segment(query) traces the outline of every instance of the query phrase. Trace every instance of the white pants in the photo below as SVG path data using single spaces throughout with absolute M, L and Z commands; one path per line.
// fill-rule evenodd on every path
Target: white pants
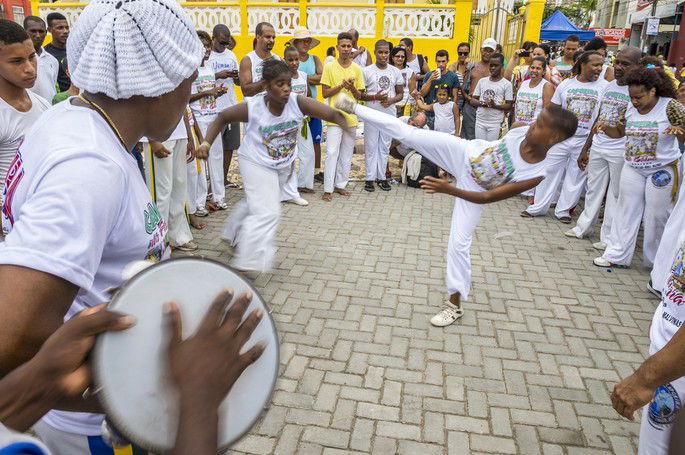
M 600 148 L 593 145 L 589 154 L 589 160 L 586 168 L 587 176 L 587 191 L 585 197 L 584 210 L 580 215 L 573 230 L 578 238 L 586 237 L 593 229 L 598 217 L 605 194 L 606 194 L 606 202 L 603 221 L 600 232 L 600 241 L 608 245 L 609 243 L 613 213 L 618 200 L 621 171 L 625 162 L 623 149 L 612 150 Z
M 364 123 L 364 142 L 366 181 L 382 180 L 386 180 L 386 170 L 388 162 L 389 152 L 392 137 L 382 133 L 380 129 L 371 124 Z
M 291 164 L 290 175 L 288 179 L 281 188 L 281 192 L 280 201 L 286 201 L 298 198 L 300 198 L 300 194 L 298 190 L 298 176 L 294 169 L 295 169 L 295 161 Z M 298 151 L 298 157 L 299 155 L 299 149 Z
M 87 436 L 79 434 L 65 432 L 55 428 L 41 420 L 32 427 L 32 429 L 42 442 L 48 447 L 51 455 L 88 455 L 101 454 L 105 449 L 109 448 L 103 440 L 101 436 Z
M 223 202 L 225 197 L 225 185 L 223 173 L 224 157 L 221 137 L 219 135 L 212 144 L 210 148 L 209 155 L 207 159 L 207 164 L 209 172 L 210 181 L 212 192 L 214 202 Z M 197 121 L 203 136 L 206 136 L 207 130 L 211 122 Z
M 669 217 L 663 232 L 659 246 L 654 259 L 654 264 L 650 275 L 653 288 L 661 292 L 671 271 L 672 266 L 679 248 L 678 241 L 678 237 L 685 229 L 685 187 L 680 179 L 681 188 L 680 186 L 678 199 Z
M 303 138 L 302 134 L 298 134 L 297 143 L 297 151 L 299 162 L 299 166 L 297 176 L 297 187 L 313 189 L 314 185 L 315 155 L 312 133 L 307 122 L 307 138 Z
M 501 124 L 488 124 L 480 123 L 476 120 L 475 129 L 475 138 L 490 141 L 495 141 L 499 139 L 501 128 Z
M 427 159 L 456 177 L 457 187 L 470 191 L 485 191 L 470 177 L 470 166 L 467 160 L 469 141 L 445 133 L 415 128 L 394 117 L 358 104 L 354 112 L 367 124 L 371 124 L 399 142 L 415 150 Z M 464 299 L 468 297 L 471 281 L 470 248 L 473 234 L 482 213 L 483 205 L 472 203 L 459 198 L 455 198 L 450 235 L 446 256 L 447 262 L 446 283 L 449 294 L 460 293 Z
M 644 233 L 643 248 L 644 264 L 648 267 L 652 266 L 665 226 L 673 207 L 671 191 L 674 183 L 673 167 L 667 166 L 646 170 L 635 169 L 625 164 L 621 174 L 619 196 L 612 224 L 611 241 L 604 253 L 603 258 L 614 264 L 627 266 L 631 263 L 635 248 L 641 220 L 644 224 Z
M 585 185 L 586 176 L 585 172 L 580 170 L 577 164 L 578 157 L 587 138 L 573 136 L 550 150 L 546 159 L 546 178 L 536 187 L 534 204 L 530 205 L 526 210 L 529 214 L 536 216 L 545 215 L 553 201 L 561 184 L 561 189 L 555 210 L 555 216 L 558 218 L 570 216 L 570 210 L 577 205 Z
M 324 172 L 324 192 L 328 193 L 332 193 L 334 188 L 344 189 L 348 183 L 352 157 L 354 150 L 356 135 L 356 127 L 351 127 L 343 129 L 337 125 L 328 125 L 327 129 L 326 154 Z
M 243 182 L 245 197 L 236 203 L 230 216 L 226 221 L 222 237 L 237 246 L 233 264 L 238 270 L 254 270 L 262 272 L 270 270 L 273 264 L 275 253 L 274 241 L 280 218 L 280 198 L 282 189 L 294 173 L 292 166 L 279 170 L 272 169 L 255 163 L 239 155 L 238 159 L 240 171 Z
M 205 208 L 208 190 L 207 185 L 206 161 L 201 159 L 196 159 L 187 164 L 187 175 L 188 205 L 188 210 L 189 214 L 194 214 L 198 208 Z
M 186 155 L 187 149 L 187 139 L 163 142 L 164 147 L 171 152 L 171 155 L 164 158 L 159 158 L 154 155 L 149 144 L 144 144 L 147 185 L 162 217 L 167 222 L 169 243 L 173 246 L 184 245 L 193 239 L 185 212 L 185 207 L 188 195 L 187 182 Z

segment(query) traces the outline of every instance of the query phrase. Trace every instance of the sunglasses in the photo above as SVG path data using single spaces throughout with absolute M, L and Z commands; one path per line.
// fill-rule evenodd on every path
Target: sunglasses
M 458 55 L 461 56 L 468 56 L 470 52 L 458 52 Z

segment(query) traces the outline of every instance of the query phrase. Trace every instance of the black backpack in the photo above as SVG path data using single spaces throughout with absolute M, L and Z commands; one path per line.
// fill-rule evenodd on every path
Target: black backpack
M 416 180 L 414 180 L 407 176 L 407 186 L 415 188 L 420 188 L 420 184 L 419 182 L 427 176 L 438 177 L 438 166 L 433 163 L 421 155 L 421 162 L 419 174 Z

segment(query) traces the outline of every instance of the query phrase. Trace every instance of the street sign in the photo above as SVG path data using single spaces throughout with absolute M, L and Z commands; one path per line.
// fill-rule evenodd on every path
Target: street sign
M 646 21 L 646 30 L 645 34 L 649 36 L 654 36 L 658 35 L 659 29 L 659 25 L 660 19 L 657 17 L 648 17 Z

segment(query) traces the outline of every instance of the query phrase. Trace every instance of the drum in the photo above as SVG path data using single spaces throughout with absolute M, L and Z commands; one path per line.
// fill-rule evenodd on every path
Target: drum
M 269 401 L 274 388 L 279 366 L 279 344 L 275 325 L 260 295 L 244 277 L 227 266 L 211 260 L 186 257 L 161 262 L 139 272 L 119 289 L 109 305 L 109 309 L 136 316 L 136 324 L 130 329 L 120 332 L 108 332 L 98 337 L 93 352 L 93 372 L 96 387 L 109 421 L 129 440 L 144 449 L 157 453 L 169 451 L 173 448 L 178 422 L 178 393 L 172 383 L 167 365 L 167 351 L 168 335 L 165 331 L 163 304 L 167 301 L 175 301 L 181 310 L 184 340 L 195 332 L 209 307 L 221 290 L 232 287 L 235 296 L 250 290 L 254 296 L 245 316 L 255 309 L 262 308 L 264 316 L 243 348 L 243 353 L 260 341 L 266 341 L 266 347 L 261 357 L 244 371 L 219 407 L 219 447 L 226 448 L 243 436 L 254 424 Z

